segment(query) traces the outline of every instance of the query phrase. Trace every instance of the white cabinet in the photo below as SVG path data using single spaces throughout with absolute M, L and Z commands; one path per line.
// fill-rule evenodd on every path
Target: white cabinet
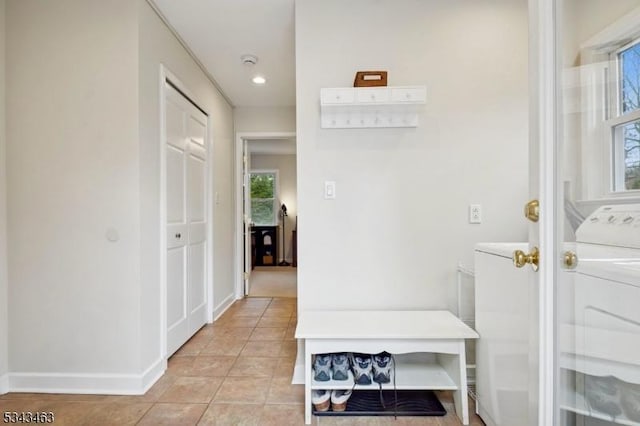
M 408 86 L 406 87 L 377 87 L 355 88 L 323 88 L 320 95 L 321 107 L 321 128 L 373 128 L 396 127 L 417 127 L 420 107 L 426 103 L 426 86 Z

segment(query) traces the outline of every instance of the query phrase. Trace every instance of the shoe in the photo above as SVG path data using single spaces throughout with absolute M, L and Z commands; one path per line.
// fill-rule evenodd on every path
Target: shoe
M 343 381 L 348 379 L 349 364 L 347 353 L 334 353 L 331 358 L 332 366 L 332 380 Z
M 383 352 L 373 356 L 373 381 L 380 384 L 387 383 L 391 382 L 391 371 L 393 364 L 393 360 L 391 354 L 387 352 Z
M 350 355 L 350 359 L 355 383 L 359 385 L 367 385 L 372 383 L 371 375 L 372 371 L 372 358 L 370 354 L 354 353 Z
M 331 393 L 331 405 L 332 411 L 341 412 L 346 410 L 347 402 L 353 392 L 350 390 L 333 390 Z
M 321 412 L 328 411 L 330 403 L 332 392 L 328 390 L 314 390 L 312 393 L 312 403 L 315 410 Z
M 319 381 L 329 381 L 330 379 L 331 362 L 332 356 L 331 354 L 316 354 L 314 362 L 314 380 Z

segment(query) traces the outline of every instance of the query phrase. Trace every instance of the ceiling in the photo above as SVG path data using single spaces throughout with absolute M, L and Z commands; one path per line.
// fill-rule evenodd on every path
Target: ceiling
M 294 0 L 152 0 L 157 9 L 203 65 L 233 106 L 295 106 L 294 14 Z M 243 65 L 241 55 L 251 54 L 259 57 L 256 66 Z M 267 79 L 266 85 L 258 86 L 251 82 L 252 77 L 259 74 Z

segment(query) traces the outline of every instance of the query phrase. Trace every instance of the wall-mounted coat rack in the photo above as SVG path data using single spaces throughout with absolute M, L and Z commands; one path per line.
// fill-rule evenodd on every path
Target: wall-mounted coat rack
M 321 105 L 321 128 L 365 128 L 418 127 L 418 113 L 420 106 L 426 104 L 426 86 L 406 86 L 404 87 L 377 87 L 355 88 L 323 88 L 320 93 Z

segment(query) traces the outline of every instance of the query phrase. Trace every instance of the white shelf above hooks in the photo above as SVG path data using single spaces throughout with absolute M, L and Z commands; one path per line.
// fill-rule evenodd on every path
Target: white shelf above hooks
M 426 86 L 404 86 L 402 87 L 331 88 L 323 88 L 320 93 L 321 107 L 321 128 L 379 128 L 418 127 L 418 114 L 420 107 L 426 103 Z

